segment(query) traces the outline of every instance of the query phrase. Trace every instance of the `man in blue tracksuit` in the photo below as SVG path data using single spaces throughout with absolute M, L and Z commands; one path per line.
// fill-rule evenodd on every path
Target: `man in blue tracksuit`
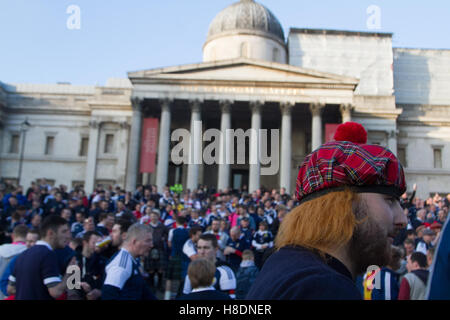
M 105 269 L 106 275 L 102 290 L 101 300 L 156 300 L 156 299 L 141 274 L 139 268 L 139 264 L 136 259 L 142 256 L 146 256 L 153 245 L 151 229 L 147 225 L 135 224 L 128 229 L 126 238 L 121 248 L 112 258 Z

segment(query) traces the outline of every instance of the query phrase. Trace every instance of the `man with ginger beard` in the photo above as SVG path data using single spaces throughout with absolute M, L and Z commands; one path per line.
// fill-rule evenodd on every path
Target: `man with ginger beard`
M 252 300 L 272 299 L 291 300 L 303 299 L 312 300 L 358 300 L 362 297 L 354 281 L 357 275 L 363 274 L 370 265 L 383 266 L 389 264 L 391 245 L 397 233 L 406 226 L 407 221 L 400 205 L 399 198 L 406 190 L 405 178 L 401 164 L 392 152 L 382 146 L 366 144 L 367 134 L 364 128 L 356 123 L 348 122 L 339 126 L 334 137 L 336 141 L 325 143 L 306 157 L 299 171 L 297 182 L 296 197 L 300 204 L 291 210 L 282 221 L 275 242 L 276 251 L 267 260 L 246 298 Z
M 363 220 L 360 224 L 355 227 L 352 237 L 348 245 L 351 260 L 353 260 L 353 270 L 352 274 L 360 274 L 365 272 L 368 266 L 373 265 L 385 266 L 390 263 L 391 255 L 391 246 L 396 235 L 404 224 L 393 221 L 398 210 L 399 203 L 398 199 L 392 199 L 384 195 L 372 193 L 361 193 L 360 206 L 354 213 L 357 220 Z M 398 221 L 402 220 L 397 216 Z

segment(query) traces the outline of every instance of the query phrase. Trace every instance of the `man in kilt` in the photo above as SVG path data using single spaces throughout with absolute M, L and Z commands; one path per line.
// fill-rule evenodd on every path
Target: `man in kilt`
M 186 275 L 189 259 L 183 252 L 183 246 L 189 238 L 189 233 L 185 225 L 185 217 L 181 215 L 176 215 L 176 221 L 175 228 L 172 228 L 169 232 L 168 243 L 170 251 L 170 255 L 168 265 L 166 287 L 164 300 L 169 300 L 180 291 L 182 281 Z M 175 284 L 175 290 L 172 291 L 172 280 Z
M 153 210 L 150 214 L 150 220 L 147 222 L 152 231 L 153 239 L 153 247 L 150 251 L 149 255 L 145 258 L 145 269 L 149 275 L 148 279 L 150 286 L 154 288 L 154 289 L 163 290 L 162 285 L 163 274 L 167 267 L 168 262 L 167 247 L 168 230 L 166 226 L 160 221 L 160 216 L 158 210 Z

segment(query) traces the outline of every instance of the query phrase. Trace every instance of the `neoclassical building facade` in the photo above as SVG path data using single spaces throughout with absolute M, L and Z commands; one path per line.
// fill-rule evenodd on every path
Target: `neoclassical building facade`
M 432 50 L 393 48 L 391 33 L 379 33 L 291 28 L 286 40 L 281 24 L 270 10 L 254 0 L 241 0 L 224 9 L 212 20 L 203 49 L 203 63 L 129 72 L 128 79 L 109 79 L 105 86 L 78 86 L 62 83 L 53 85 L 0 83 L 0 175 L 3 180 L 26 186 L 36 179 L 45 178 L 52 183 L 73 186 L 82 183 L 89 193 L 97 183 L 116 185 L 132 190 L 139 183 L 155 183 L 161 191 L 162 186 L 180 183 L 191 190 L 203 183 L 220 189 L 247 186 L 251 192 L 261 186 L 273 188 L 285 187 L 289 193 L 294 191 L 297 169 L 306 155 L 328 139 L 337 124 L 351 120 L 363 124 L 367 130 L 369 142 L 386 146 L 398 155 L 404 166 L 409 186 L 417 182 L 419 195 L 423 198 L 435 193 L 449 193 L 450 187 L 450 50 Z M 192 161 L 183 163 L 174 161 L 173 152 L 182 140 L 173 134 L 178 128 L 191 133 L 188 153 L 201 154 L 210 143 L 215 145 L 214 156 L 227 157 L 237 142 L 225 135 L 213 138 L 194 134 L 197 127 L 202 134 L 214 129 L 224 132 L 241 129 L 248 134 L 245 140 L 245 161 L 210 163 Z M 261 147 L 261 136 L 251 134 L 265 128 L 269 134 L 278 130 L 277 140 L 269 141 L 271 146 L 277 145 L 277 171 L 265 175 L 267 163 L 248 161 Z M 146 119 L 154 119 L 157 126 L 146 128 Z M 146 131 L 155 130 L 148 142 Z M 147 157 L 149 147 L 155 155 Z

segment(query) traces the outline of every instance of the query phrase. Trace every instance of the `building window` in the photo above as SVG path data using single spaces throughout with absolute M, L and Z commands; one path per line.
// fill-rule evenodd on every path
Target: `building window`
M 18 134 L 12 134 L 11 137 L 11 141 L 9 153 L 15 153 L 15 154 L 19 153 L 19 145 L 20 135 Z
M 100 184 L 103 188 L 108 189 L 116 184 L 116 181 L 114 180 L 96 180 L 95 183 L 95 185 L 99 186 Z
M 279 58 L 279 49 L 277 48 L 273 48 L 273 59 L 271 59 L 275 62 L 278 62 Z
M 107 154 L 112 153 L 113 151 L 114 135 L 112 134 L 106 134 L 105 139 L 104 153 Z
M 81 140 L 80 150 L 79 155 L 82 156 L 87 156 L 88 152 L 89 137 L 82 137 Z
M 45 155 L 52 155 L 54 152 L 54 139 L 56 139 L 52 136 L 47 136 L 46 139 L 45 151 Z
M 434 164 L 434 168 L 442 168 L 442 149 L 440 148 L 433 148 Z
M 3 182 L 6 186 L 7 187 L 14 187 L 14 188 L 20 184 L 18 184 L 18 180 L 19 179 L 15 178 L 2 177 Z
M 402 146 L 402 147 L 399 146 L 397 150 L 397 155 L 400 162 L 403 166 L 403 167 L 407 167 L 406 156 L 406 148 Z
M 55 186 L 55 180 L 53 179 L 43 178 L 45 179 L 37 179 L 37 184 L 42 187 L 47 186 L 48 188 L 48 186 L 52 187 Z
M 74 181 L 72 181 L 72 189 L 79 188 L 84 188 L 84 181 L 78 180 L 80 181 L 76 180 Z

